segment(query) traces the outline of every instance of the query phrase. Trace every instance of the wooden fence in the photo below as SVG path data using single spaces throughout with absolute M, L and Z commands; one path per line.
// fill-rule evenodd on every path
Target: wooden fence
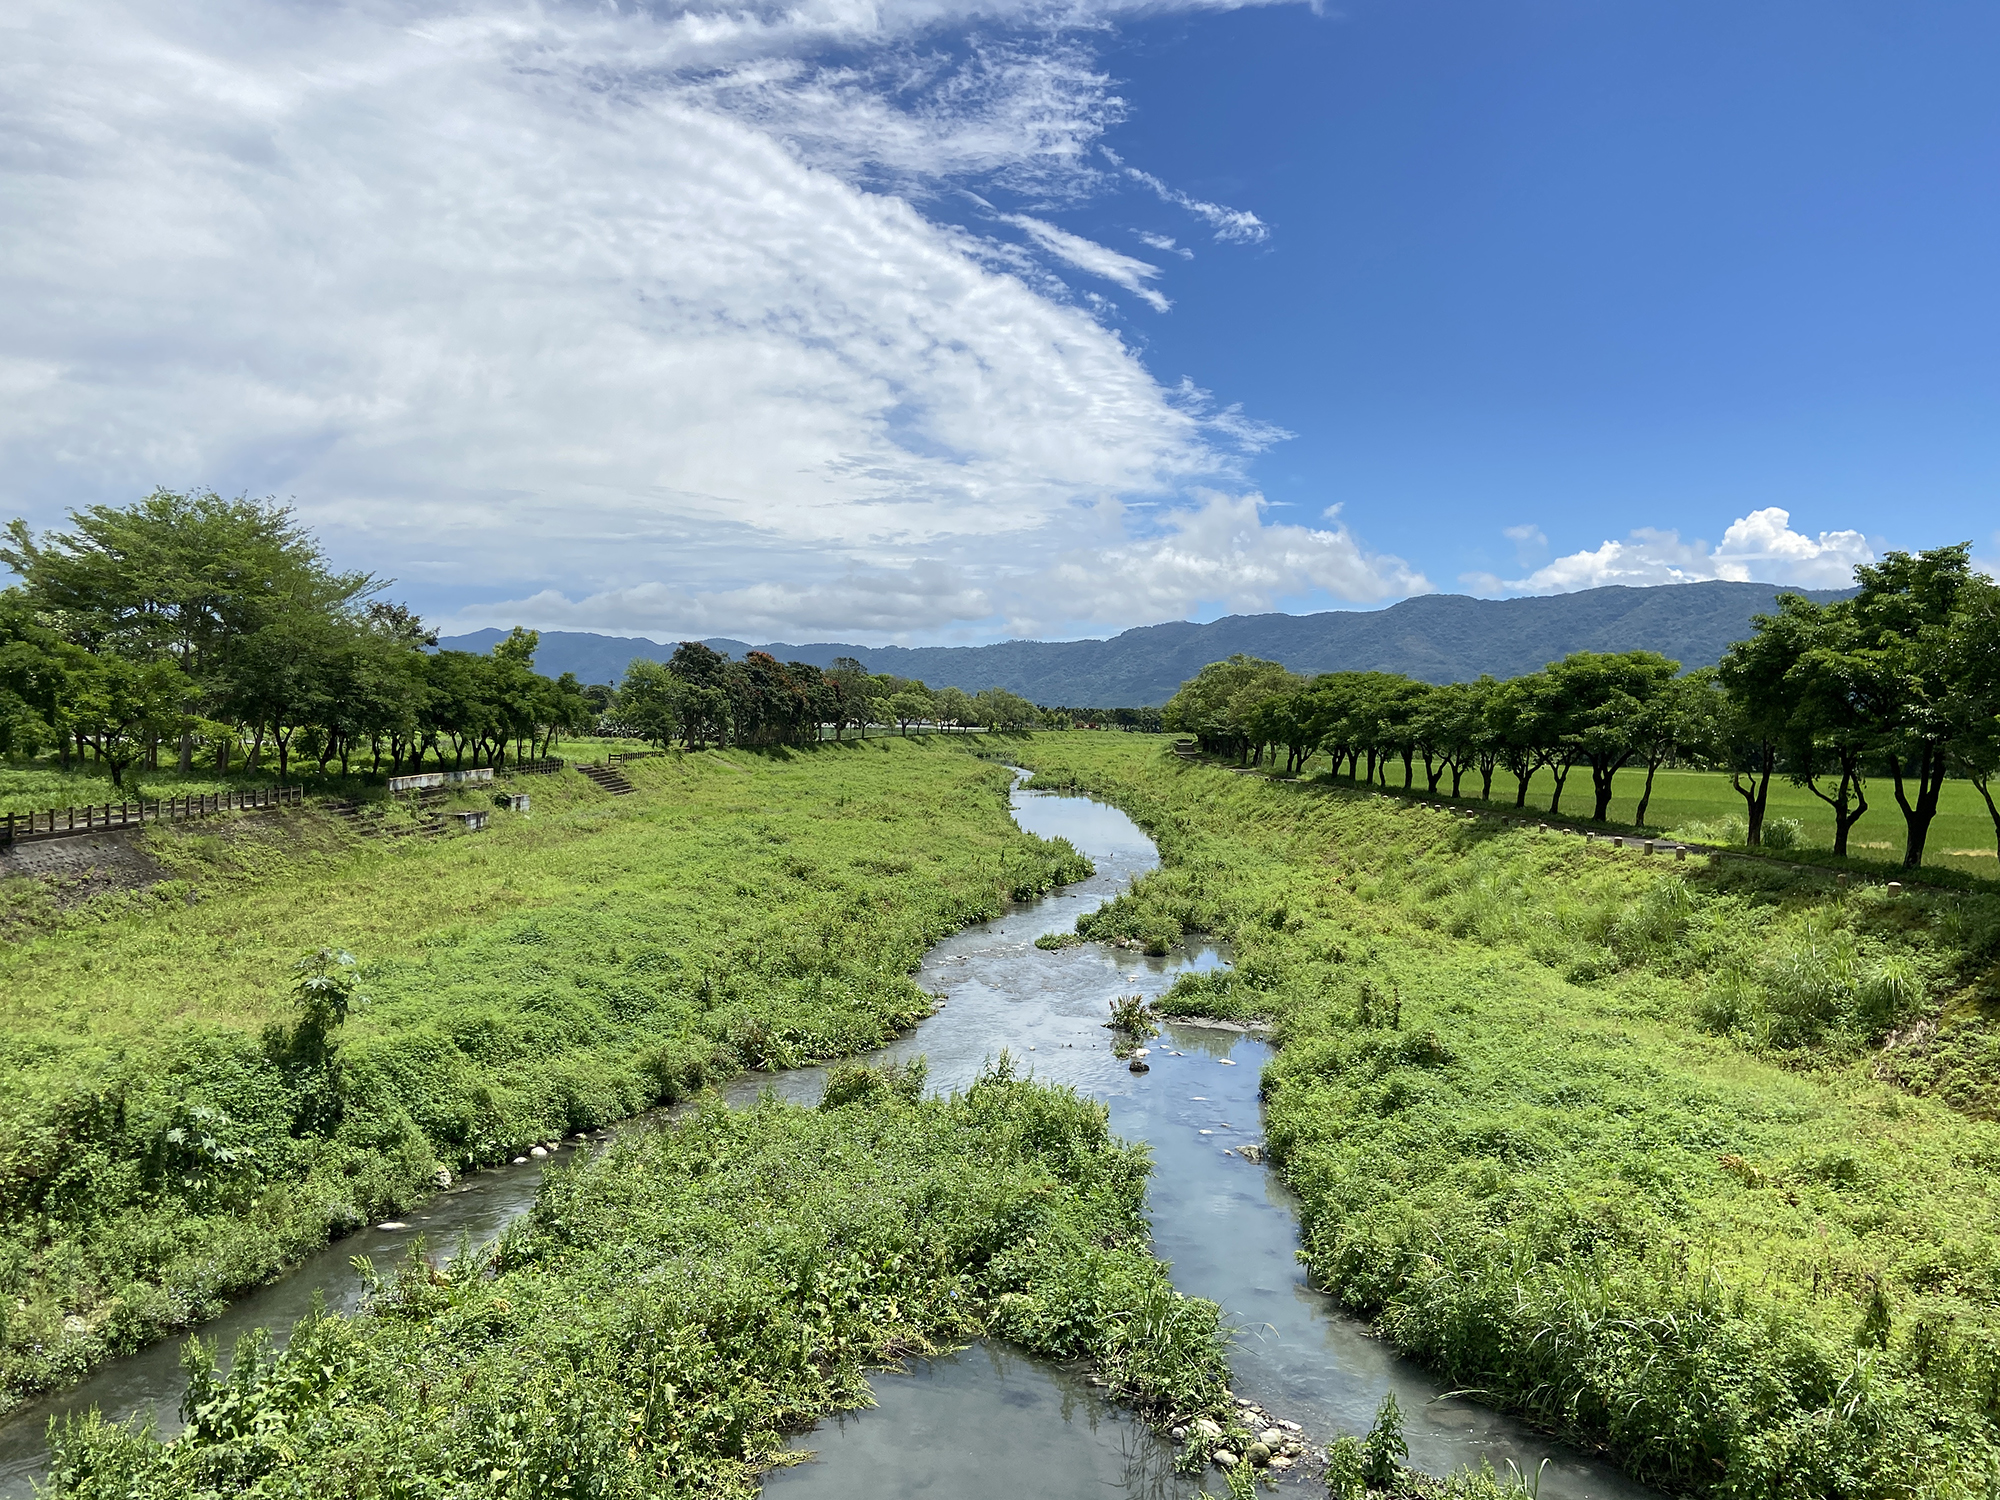
M 300 787 L 276 787 L 201 796 L 75 806 L 42 812 L 6 813 L 0 829 L 0 845 L 67 837 L 158 822 L 191 821 L 228 811 L 249 810 L 302 805 L 304 792 Z
M 554 774 L 566 769 L 567 762 L 563 758 L 547 757 L 538 759 L 518 760 L 508 769 L 514 774 Z

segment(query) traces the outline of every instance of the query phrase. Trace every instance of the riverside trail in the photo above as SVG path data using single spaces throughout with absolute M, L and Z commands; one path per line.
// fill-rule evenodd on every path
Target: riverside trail
M 1015 819 L 1035 835 L 1067 838 L 1097 866 L 1092 878 L 946 938 L 927 953 L 917 983 L 947 998 L 935 1014 L 870 1060 L 926 1056 L 933 1090 L 963 1088 L 1005 1047 L 1024 1070 L 1108 1104 L 1115 1132 L 1151 1145 L 1154 1246 L 1183 1292 L 1215 1299 L 1239 1334 L 1231 1356 L 1235 1391 L 1302 1425 L 1313 1444 L 1366 1428 L 1385 1391 L 1402 1404 L 1413 1465 L 1435 1473 L 1482 1461 L 1535 1476 L 1547 1500 L 1625 1500 L 1653 1493 L 1473 1402 L 1442 1396 L 1435 1382 L 1326 1304 L 1297 1263 L 1297 1207 L 1273 1171 L 1236 1153 L 1262 1137 L 1257 1082 L 1270 1047 L 1246 1034 L 1174 1023 L 1151 1047 L 1150 1072 L 1136 1076 L 1112 1056 L 1103 1020 L 1113 995 L 1163 993 L 1178 972 L 1225 963 L 1213 947 L 1157 959 L 1097 944 L 1044 952 L 1033 941 L 1110 899 L 1159 863 L 1156 847 L 1126 815 L 1100 802 L 1015 788 Z M 811 1497 L 954 1495 L 978 1500 L 1021 1493 L 1024 1479 L 1043 1497 L 1188 1495 L 1197 1481 L 1172 1474 L 1173 1446 L 1066 1370 L 994 1343 L 874 1378 L 878 1407 L 827 1421 L 795 1441 L 818 1457 L 768 1476 L 765 1487 Z M 333 1308 L 355 1307 L 362 1291 L 350 1257 L 388 1254 L 409 1234 L 487 1241 L 534 1202 L 540 1164 L 477 1174 L 403 1217 L 407 1230 L 369 1230 L 340 1241 L 287 1277 L 241 1300 L 201 1334 L 226 1350 L 238 1333 L 260 1325 L 281 1334 L 320 1296 Z M 51 1415 L 97 1406 L 110 1416 L 150 1415 L 171 1432 L 182 1385 L 176 1340 L 108 1365 L 82 1387 L 25 1408 L 0 1429 L 0 1497 L 27 1496 L 46 1462 L 43 1431 Z M 768 1088 L 791 1100 L 817 1100 L 824 1070 L 742 1075 L 725 1092 L 739 1105 Z M 1308 1465 L 1291 1483 L 1319 1485 Z

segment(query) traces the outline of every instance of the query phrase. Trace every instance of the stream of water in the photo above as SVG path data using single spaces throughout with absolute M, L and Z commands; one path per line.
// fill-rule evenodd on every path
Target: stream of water
M 929 952 L 917 982 L 948 999 L 939 1012 L 877 1055 L 880 1060 L 925 1055 L 933 1090 L 963 1089 L 1004 1046 L 1038 1076 L 1107 1102 L 1116 1133 L 1151 1144 L 1154 1245 L 1182 1292 L 1216 1299 L 1239 1336 L 1232 1354 L 1233 1390 L 1302 1425 L 1311 1441 L 1366 1430 L 1383 1395 L 1393 1389 L 1403 1410 L 1413 1465 L 1436 1473 L 1483 1460 L 1539 1478 L 1543 1500 L 1639 1500 L 1655 1493 L 1471 1401 L 1443 1396 L 1436 1382 L 1331 1308 L 1298 1264 L 1298 1205 L 1270 1168 L 1235 1155 L 1234 1146 L 1262 1139 L 1258 1078 L 1271 1049 L 1248 1034 L 1176 1025 L 1153 1044 L 1146 1075 L 1113 1058 L 1103 1022 L 1111 996 L 1163 993 L 1178 972 L 1226 963 L 1214 947 L 1158 959 L 1093 944 L 1049 953 L 1032 946 L 1038 934 L 1065 929 L 1158 863 L 1153 843 L 1119 810 L 1082 798 L 1016 790 L 1015 817 L 1031 833 L 1068 839 L 1097 865 L 1091 879 L 949 937 Z M 1198 1493 L 1197 1481 L 1172 1474 L 1173 1447 L 1068 1370 L 985 1344 L 872 1379 L 878 1406 L 825 1422 L 797 1442 L 816 1457 L 768 1477 L 765 1488 L 807 1500 L 921 1497 L 1159 1500 Z M 393 1258 L 419 1230 L 434 1244 L 488 1240 L 533 1203 L 542 1163 L 476 1174 L 404 1218 L 408 1231 L 371 1230 L 339 1241 L 283 1279 L 243 1298 L 200 1332 L 226 1350 L 240 1333 L 262 1326 L 281 1337 L 320 1294 L 333 1309 L 353 1309 L 362 1295 L 351 1257 Z M 46 1467 L 45 1431 L 50 1416 L 97 1407 L 110 1417 L 153 1416 L 164 1433 L 174 1430 L 182 1384 L 176 1340 L 108 1365 L 81 1386 L 23 1409 L 0 1427 L 0 1498 L 26 1497 Z M 726 1090 L 736 1104 L 766 1089 L 808 1103 L 824 1088 L 820 1068 L 743 1076 Z M 1198 1487 L 1221 1491 L 1213 1474 Z

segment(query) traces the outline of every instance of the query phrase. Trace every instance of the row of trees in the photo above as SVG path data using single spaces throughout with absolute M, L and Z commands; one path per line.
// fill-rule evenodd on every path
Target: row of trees
M 1919 865 L 1947 775 L 1962 774 L 1979 789 L 2000 836 L 1993 781 L 2000 772 L 2000 587 L 1971 569 L 1968 545 L 1915 554 L 1891 553 L 1881 564 L 1857 569 L 1854 596 L 1822 605 L 1790 594 L 1713 668 L 1683 674 L 1678 663 L 1652 652 L 1576 653 L 1520 678 L 1433 685 L 1390 673 L 1340 671 L 1305 680 L 1272 663 L 1240 655 L 1206 667 L 1165 706 L 1165 726 L 1195 736 L 1205 749 L 1257 763 L 1283 749 L 1289 771 L 1322 752 L 1351 777 L 1386 783 L 1395 765 L 1410 788 L 1420 761 L 1427 790 L 1461 796 L 1464 777 L 1477 774 L 1481 799 L 1490 799 L 1496 772 L 1515 778 L 1515 806 L 1525 806 L 1530 781 L 1545 770 L 1554 784 L 1550 812 L 1559 813 L 1571 772 L 1587 767 L 1595 820 L 1608 819 L 1615 776 L 1629 766 L 1646 771 L 1633 820 L 1644 824 L 1657 770 L 1670 763 L 1724 771 L 1745 801 L 1749 843 L 1760 844 L 1771 781 L 1785 775 L 1827 804 L 1835 820 L 1835 853 L 1845 855 L 1851 827 L 1867 811 L 1870 781 L 1888 780 L 1906 823 L 1905 865 Z
M 560 734 L 592 728 L 595 716 L 573 676 L 552 681 L 532 671 L 535 633 L 517 630 L 488 656 L 434 649 L 437 637 L 404 607 L 381 599 L 384 583 L 368 574 L 337 572 L 286 508 L 263 502 L 160 490 L 128 508 L 99 506 L 70 514 L 70 529 L 36 538 L 22 520 L 9 525 L 0 559 L 20 580 L 0 595 L 0 755 L 96 756 L 119 786 L 135 762 L 154 768 L 166 746 L 187 775 L 200 755 L 225 774 L 240 753 L 255 771 L 271 751 L 282 779 L 300 758 L 348 771 L 355 761 L 397 772 L 434 759 L 457 766 L 546 754 Z
M 700 642 L 682 642 L 665 663 L 639 658 L 630 663 L 620 686 L 603 703 L 605 728 L 665 746 L 677 739 L 696 749 L 710 742 L 760 745 L 817 743 L 827 726 L 839 737 L 872 724 L 893 724 L 907 732 L 914 724 L 961 730 L 976 725 L 991 729 L 1031 728 L 1041 724 L 1041 711 L 1018 695 L 993 687 L 972 696 L 957 688 L 928 689 L 921 681 L 868 672 L 853 658 L 839 658 L 826 669 L 802 662 L 781 663 L 767 653 L 752 651 L 741 661 L 730 660 Z

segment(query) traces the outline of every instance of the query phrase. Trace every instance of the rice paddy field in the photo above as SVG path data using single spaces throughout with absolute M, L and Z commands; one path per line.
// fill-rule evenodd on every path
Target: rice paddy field
M 1656 775 L 1646 826 L 1703 842 L 1728 843 L 1741 841 L 1746 804 L 1723 773 L 1689 770 L 1662 770 Z M 1947 781 L 1926 846 L 1925 863 L 2000 879 L 1995 826 L 1976 787 L 1964 780 Z M 1900 863 L 1905 845 L 1905 823 L 1890 781 L 1883 777 L 1867 782 L 1868 811 L 1849 833 L 1852 857 Z M 1772 777 L 1766 821 L 1794 821 L 1799 848 L 1832 849 L 1833 821 L 1829 808 L 1809 791 L 1780 776 Z M 1630 824 L 1644 786 L 1644 770 L 1626 768 L 1615 776 L 1610 822 Z M 1593 806 L 1588 767 L 1571 772 L 1560 809 L 1568 819 L 1586 820 Z M 1479 804 L 1476 773 L 1460 782 L 1467 804 L 1513 808 L 1516 788 L 1514 778 L 1503 771 L 1495 773 L 1491 803 Z M 1546 813 L 1554 791 L 1553 776 L 1544 768 L 1529 782 L 1528 809 Z M 1324 757 L 1310 763 L 1305 774 L 1324 774 Z M 1400 761 L 1390 771 L 1391 786 L 1401 787 Z M 1418 761 L 1416 787 L 1423 787 L 1422 766 Z M 1440 785 L 1440 792 L 1449 791 L 1449 776 Z

